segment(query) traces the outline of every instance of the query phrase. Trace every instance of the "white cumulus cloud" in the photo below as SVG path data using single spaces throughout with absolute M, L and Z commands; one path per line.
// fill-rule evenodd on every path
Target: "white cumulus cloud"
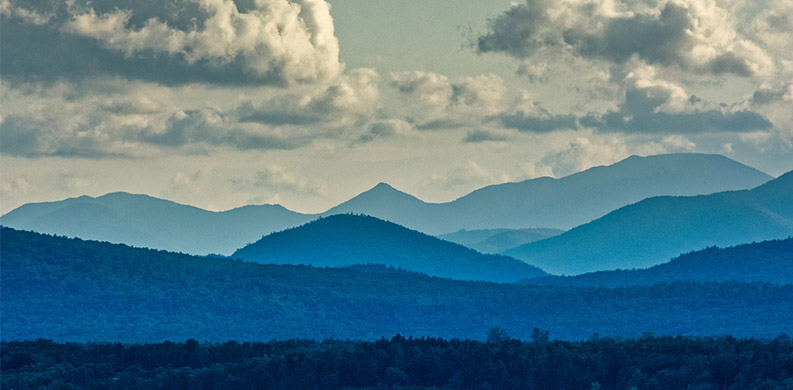
M 339 49 L 328 4 L 321 0 L 257 0 L 253 9 L 241 13 L 232 0 L 198 0 L 198 4 L 208 16 L 200 28 L 196 27 L 189 30 L 177 29 L 156 18 L 148 19 L 141 28 L 130 27 L 129 22 L 134 10 L 123 10 L 100 14 L 91 9 L 87 12 L 75 15 L 64 27 L 66 32 L 96 39 L 106 48 L 119 51 L 130 57 L 144 51 L 181 56 L 190 64 L 203 60 L 221 66 L 242 58 L 246 69 L 254 75 L 263 78 L 274 77 L 289 82 L 301 82 L 323 80 L 337 76 L 342 68 L 338 60 Z

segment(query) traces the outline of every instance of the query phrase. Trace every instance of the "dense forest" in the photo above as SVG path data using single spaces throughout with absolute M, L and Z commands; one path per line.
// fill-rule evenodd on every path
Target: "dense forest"
M 181 343 L 166 342 L 157 344 L 127 345 L 116 343 L 56 343 L 46 340 L 1 343 L 2 389 L 34 389 L 323 389 L 533 389 L 752 390 L 781 390 L 793 388 L 793 343 L 787 335 L 770 340 L 719 338 L 663 337 L 647 336 L 635 339 L 618 339 L 593 336 L 587 341 L 571 342 L 548 340 L 545 332 L 536 329 L 530 342 L 513 341 L 499 329 L 491 329 L 487 342 L 453 339 L 395 337 L 371 342 L 327 340 L 323 342 L 293 340 L 287 341 L 203 344 L 191 340 Z
M 712 247 L 684 254 L 666 263 L 651 267 L 647 269 L 631 270 L 601 271 L 568 277 L 552 276 L 540 277 L 526 281 L 526 283 L 543 285 L 588 286 L 605 286 L 609 287 L 622 286 L 650 285 L 662 282 L 675 281 L 714 282 L 734 281 L 743 282 L 770 282 L 780 284 L 793 284 L 793 237 L 783 240 L 771 240 L 758 243 L 745 244 L 728 248 Z
M 482 340 L 490 328 L 501 327 L 512 337 L 529 340 L 534 328 L 547 329 L 554 339 L 584 339 L 592 335 L 635 337 L 649 331 L 661 335 L 725 335 L 772 338 L 789 331 L 793 320 L 793 286 L 762 283 L 663 283 L 648 287 L 594 288 L 520 285 L 456 281 L 407 272 L 376 272 L 354 269 L 328 269 L 304 266 L 265 265 L 234 260 L 207 258 L 2 229 L 1 251 L 2 339 L 6 341 L 45 338 L 61 341 L 155 342 L 193 338 L 202 341 L 293 339 L 355 339 L 372 340 L 397 334 Z

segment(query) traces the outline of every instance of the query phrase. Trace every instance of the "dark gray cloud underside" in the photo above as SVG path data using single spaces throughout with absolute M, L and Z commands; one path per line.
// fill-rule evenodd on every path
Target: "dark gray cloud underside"
M 503 52 L 521 58 L 531 56 L 541 43 L 533 40 L 539 22 L 544 18 L 544 14 L 539 6 L 513 5 L 511 9 L 489 21 L 489 32 L 485 35 L 479 37 L 477 41 L 477 49 L 480 53 L 493 52 Z
M 4 18 L 0 24 L 0 68 L 2 68 L 3 79 L 12 82 L 25 82 L 34 80 L 52 82 L 62 79 L 71 80 L 82 80 L 104 75 L 155 82 L 166 85 L 175 85 L 198 82 L 232 85 L 257 84 L 282 84 L 281 78 L 276 76 L 280 71 L 276 68 L 268 75 L 253 77 L 246 69 L 243 60 L 237 59 L 221 67 L 206 60 L 198 60 L 190 64 L 181 56 L 143 51 L 127 58 L 123 53 L 103 48 L 95 39 L 66 34 L 50 27 L 34 25 Z
M 745 110 L 730 112 L 724 112 L 717 110 L 698 111 L 678 113 L 657 112 L 654 108 L 658 106 L 658 102 L 647 103 L 638 99 L 631 99 L 629 95 L 618 111 L 609 111 L 604 114 L 590 114 L 579 117 L 571 114 L 539 117 L 519 114 L 505 114 L 498 118 L 505 127 L 516 129 L 523 132 L 547 133 L 559 130 L 573 130 L 581 128 L 592 128 L 600 132 L 642 133 L 649 134 L 657 133 L 682 134 L 728 132 L 746 132 L 771 129 L 773 124 L 762 115 L 753 111 Z
M 320 122 L 322 118 L 320 118 L 302 113 L 274 112 L 263 111 L 259 112 L 254 112 L 240 117 L 240 122 L 250 122 L 276 126 L 289 125 L 303 126 L 316 124 Z
M 510 138 L 490 131 L 482 130 L 474 130 L 469 132 L 468 132 L 466 136 L 463 141 L 467 143 L 476 143 L 492 141 L 506 141 Z
M 225 125 L 219 126 L 213 123 L 209 116 L 225 117 L 222 113 L 209 110 L 190 110 L 181 115 L 174 115 L 167 121 L 163 132 L 154 132 L 149 129 L 145 129 L 135 138 L 146 143 L 173 148 L 196 144 L 203 144 L 219 146 L 230 146 L 240 150 L 271 149 L 291 150 L 311 142 L 311 140 L 298 137 L 287 139 L 279 138 L 264 134 L 259 134 L 241 129 L 230 121 L 221 120 Z
M 756 90 L 752 97 L 752 103 L 763 105 L 783 101 L 785 96 L 792 90 L 791 85 L 793 82 L 783 83 L 780 85 L 772 87 L 767 87 Z
M 542 133 L 547 133 L 558 130 L 575 129 L 579 128 L 577 117 L 571 114 L 565 115 L 552 115 L 545 117 L 528 116 L 520 114 L 504 114 L 498 118 L 505 127 L 512 128 L 525 132 Z
M 236 115 L 240 118 L 239 121 L 244 123 L 249 122 L 275 126 L 288 125 L 304 126 L 316 124 L 322 122 L 322 113 L 318 112 L 308 112 L 312 110 L 306 109 L 300 110 L 290 109 L 284 104 L 274 104 L 269 107 L 256 107 L 249 103 L 243 103 L 236 111 Z
M 437 119 L 416 125 L 416 129 L 421 130 L 433 131 L 434 130 L 439 130 L 456 129 L 468 126 L 468 123 L 458 119 L 447 118 Z
M 578 57 L 595 58 L 622 65 L 636 56 L 651 64 L 667 66 L 677 65 L 686 70 L 704 74 L 731 74 L 747 77 L 755 72 L 747 59 L 729 51 L 719 53 L 705 63 L 693 64 L 687 56 L 698 42 L 692 36 L 691 31 L 696 30 L 698 22 L 692 10 L 677 2 L 667 2 L 658 14 L 635 13 L 631 16 L 620 16 L 605 18 L 598 21 L 600 28 L 578 25 L 551 33 L 547 32 L 549 20 L 547 12 L 550 2 L 546 3 L 536 0 L 527 0 L 525 4 L 514 5 L 506 12 L 490 20 L 487 31 L 476 39 L 476 49 L 479 53 L 496 52 L 504 53 L 519 59 L 530 59 L 540 48 L 569 46 Z
M 669 2 L 658 17 L 638 14 L 631 18 L 613 18 L 602 33 L 594 36 L 584 30 L 568 30 L 564 32 L 564 38 L 567 43 L 576 47 L 581 55 L 593 57 L 600 57 L 619 63 L 625 62 L 636 53 L 650 63 L 657 63 L 665 65 L 680 61 L 678 54 L 687 43 L 687 36 L 686 31 L 690 28 L 691 22 L 685 8 Z
M 45 142 L 46 129 L 41 124 L 16 116 L 9 116 L 0 125 L 0 154 L 21 157 L 33 158 L 46 156 L 69 157 L 96 158 L 117 157 L 122 156 L 107 151 L 92 138 L 75 138 L 65 139 L 59 142 Z
M 0 126 L 0 153 L 16 156 L 29 157 L 36 156 L 36 152 L 39 148 L 39 143 L 36 136 L 38 130 L 16 117 L 8 117 Z
M 728 113 L 715 110 L 690 113 L 637 113 L 629 114 L 611 111 L 601 116 L 586 116 L 580 119 L 581 126 L 594 128 L 601 132 L 648 133 L 680 133 L 685 134 L 723 132 L 745 132 L 770 129 L 773 125 L 768 119 L 758 113 L 746 110 Z

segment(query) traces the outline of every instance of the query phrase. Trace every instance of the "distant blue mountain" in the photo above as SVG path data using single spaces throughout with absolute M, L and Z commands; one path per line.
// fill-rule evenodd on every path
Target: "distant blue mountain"
M 547 228 L 568 229 L 586 223 L 620 207 L 637 202 L 648 197 L 663 195 L 696 195 L 752 188 L 764 183 L 773 178 L 764 173 L 720 155 L 696 154 L 668 154 L 646 157 L 633 156 L 612 165 L 593 168 L 558 179 L 544 177 L 516 183 L 499 184 L 482 188 L 451 202 L 436 204 L 424 202 L 383 183 L 327 211 L 324 215 L 343 213 L 362 213 L 391 221 L 404 226 L 431 234 L 444 234 L 460 230 L 509 228 L 513 229 L 532 228 Z
M 254 262 L 276 264 L 300 264 L 324 267 L 346 267 L 358 264 L 379 264 L 424 273 L 428 275 L 463 280 L 475 280 L 499 282 L 514 282 L 523 279 L 546 275 L 543 271 L 520 261 L 501 255 L 485 255 L 460 245 L 439 239 L 377 218 L 359 215 L 340 214 L 318 219 L 305 225 L 269 235 L 235 252 L 232 257 Z
M 518 258 L 554 274 L 579 274 L 588 272 L 619 269 L 644 268 L 659 264 L 679 254 L 712 246 L 731 246 L 754 241 L 786 238 L 793 235 L 793 172 L 789 172 L 756 188 L 749 190 L 723 192 L 709 195 L 682 197 L 654 197 L 616 210 L 603 217 L 554 237 L 520 246 L 502 253 Z
M 558 235 L 564 232 L 563 230 L 555 229 L 529 228 L 531 229 L 491 229 L 469 230 L 463 229 L 453 233 L 438 235 L 437 237 L 442 239 L 460 244 L 484 253 L 496 254 L 518 246 Z
M 747 244 L 726 248 L 712 247 L 682 255 L 668 262 L 645 269 L 631 270 L 602 271 L 567 277 L 555 276 L 546 276 L 525 281 L 525 283 L 539 285 L 609 287 L 651 285 L 658 283 L 669 283 L 678 281 L 697 282 L 725 282 L 729 281 L 746 282 L 766 282 L 780 284 L 793 284 L 793 237 L 782 240 L 774 240 Z
M 0 218 L 0 224 L 14 228 L 67 236 L 126 244 L 136 246 L 197 254 L 217 253 L 226 255 L 246 244 L 259 239 L 262 235 L 305 223 L 315 217 L 294 212 L 277 205 L 246 206 L 222 212 L 214 212 L 153 197 L 119 192 L 97 197 L 84 196 L 53 202 L 25 204 Z
M 674 154 L 646 157 L 632 157 L 610 166 L 594 168 L 559 179 L 544 178 L 484 187 L 452 202 L 438 204 L 426 203 L 383 183 L 325 212 L 323 216 L 344 213 L 361 213 L 374 216 L 430 234 L 444 234 L 461 230 L 492 229 L 556 228 L 567 229 L 590 221 L 615 209 L 651 196 L 662 195 L 691 195 L 754 187 L 771 179 L 768 175 L 722 156 L 697 154 Z M 247 206 L 223 212 L 213 212 L 143 195 L 113 193 L 95 198 L 84 196 L 56 202 L 26 204 L 1 217 L 0 224 L 14 228 L 196 254 L 216 253 L 226 255 L 264 235 L 308 222 L 317 217 L 291 211 L 277 205 Z M 501 241 L 478 248 L 489 251 L 499 249 L 519 236 L 501 235 Z

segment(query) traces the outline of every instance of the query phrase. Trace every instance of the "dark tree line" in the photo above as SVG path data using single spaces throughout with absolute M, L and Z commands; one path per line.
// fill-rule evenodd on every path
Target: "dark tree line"
M 2 389 L 341 389 L 346 388 L 369 389 L 384 388 L 483 389 L 630 389 L 656 390 L 793 389 L 793 341 L 784 335 L 772 340 L 738 339 L 731 337 L 707 338 L 648 336 L 636 339 L 602 338 L 594 336 L 586 341 L 571 342 L 546 340 L 538 329 L 535 341 L 523 342 L 507 338 L 491 342 L 451 339 L 394 337 L 371 342 L 325 340 L 321 342 L 299 340 L 245 343 L 234 342 L 203 344 L 193 341 L 130 345 L 115 343 L 57 343 L 44 339 L 22 342 L 3 342 L 1 346 Z

